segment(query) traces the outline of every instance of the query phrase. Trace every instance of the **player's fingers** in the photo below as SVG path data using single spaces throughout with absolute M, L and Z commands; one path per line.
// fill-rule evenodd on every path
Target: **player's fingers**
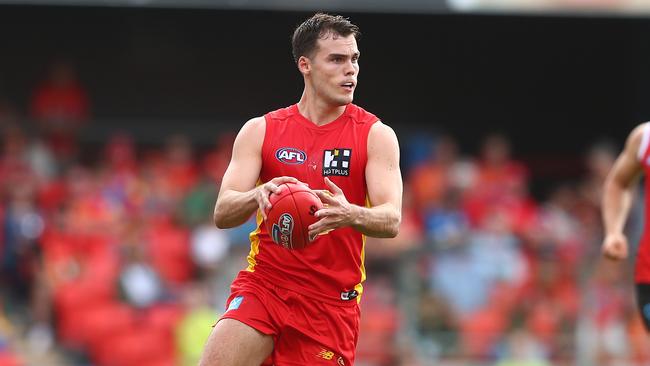
M 624 256 L 622 252 L 616 248 L 605 248 L 604 252 L 603 250 L 603 255 L 607 258 L 611 260 L 615 260 L 616 261 L 624 258 Z
M 319 210 L 314 213 L 315 217 L 327 217 L 334 214 L 334 211 L 330 209 L 324 208 Z
M 267 182 L 264 186 L 266 190 L 270 193 L 274 193 L 277 194 L 281 193 L 281 188 L 277 185 L 271 182 Z
M 272 182 L 277 185 L 279 185 L 285 183 L 296 183 L 300 182 L 294 177 L 286 176 L 280 176 L 282 177 L 277 177 L 272 179 L 271 182 Z
M 337 228 L 337 222 L 330 218 L 326 217 L 313 224 L 308 227 L 310 234 L 319 235 L 327 233 Z
M 258 201 L 258 206 L 261 214 L 264 220 L 265 219 L 266 221 L 267 217 L 266 213 L 267 209 L 266 204 L 265 205 L 262 201 Z
M 330 221 L 326 218 L 323 218 L 308 227 L 308 231 L 310 235 L 313 234 L 318 234 L 326 229 L 329 223 L 327 222 Z
M 313 192 L 319 197 L 324 204 L 333 204 L 337 202 L 333 197 L 329 191 L 323 190 L 314 190 Z
M 626 245 L 625 245 L 621 242 L 617 242 L 613 247 L 613 251 L 615 255 L 619 258 L 624 258 L 626 255 L 627 250 L 626 249 Z
M 603 252 L 603 256 L 607 259 L 612 260 L 617 260 L 616 256 L 611 253 L 607 251 L 605 252 Z
M 271 205 L 270 200 L 270 194 L 273 193 L 269 190 L 271 186 L 267 183 L 262 186 L 262 189 L 257 192 L 256 199 L 257 200 L 259 205 L 262 210 L 270 208 Z
M 264 195 L 260 201 L 260 207 L 264 213 L 265 210 L 269 210 L 272 206 L 269 199 L 265 196 Z
M 310 234 L 308 232 L 309 237 L 315 237 L 328 234 L 335 229 L 333 228 L 326 228 L 316 232 L 314 232 Z
M 621 249 L 620 254 L 620 258 L 622 259 L 627 258 L 628 254 L 627 248 L 625 247 Z
M 326 190 L 311 190 L 316 194 L 320 194 L 318 193 L 324 194 L 330 197 L 333 197 L 333 195 L 330 191 Z
M 320 230 L 316 227 L 317 228 L 310 229 L 308 232 L 308 236 L 311 237 L 315 237 L 320 234 Z
M 325 177 L 325 182 L 326 184 L 334 194 L 342 194 L 343 192 L 338 186 L 327 177 Z

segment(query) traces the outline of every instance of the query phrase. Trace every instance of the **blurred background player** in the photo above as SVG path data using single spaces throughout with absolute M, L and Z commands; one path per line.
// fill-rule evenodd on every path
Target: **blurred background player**
M 248 268 L 240 272 L 232 285 L 227 311 L 216 325 L 206 345 L 201 365 L 260 365 L 264 360 L 275 365 L 353 365 L 359 329 L 359 302 L 366 276 L 363 262 L 366 236 L 393 237 L 397 234 L 401 216 L 402 183 L 399 165 L 399 150 L 396 136 L 391 128 L 378 121 L 377 117 L 352 104 L 359 71 L 358 28 L 343 17 L 319 13 L 308 19 L 295 29 L 292 41 L 294 59 L 304 78 L 305 88 L 300 101 L 296 104 L 248 121 L 237 135 L 231 161 L 223 179 L 214 214 L 216 226 L 226 228 L 242 225 L 256 210 L 258 227 L 252 234 Z M 320 220 L 309 227 L 310 235 L 326 234 L 302 251 L 290 251 L 272 242 L 263 224 L 264 210 L 270 208 L 269 195 L 280 191 L 279 184 L 297 180 L 308 183 L 327 206 L 315 214 Z M 299 152 L 297 157 L 283 157 L 280 153 L 287 148 Z
M 604 188 L 602 204 L 602 211 L 605 233 L 602 250 L 605 257 L 614 260 L 621 260 L 627 258 L 629 251 L 628 240 L 624 232 L 625 224 L 629 213 L 633 205 L 633 192 L 639 177 L 643 172 L 647 175 L 650 170 L 650 151 L 648 147 L 650 139 L 650 123 L 643 123 L 635 128 L 628 136 L 625 146 L 608 175 Z M 645 228 L 639 246 L 635 269 L 635 277 L 637 302 L 642 317 L 647 330 L 650 331 L 650 240 L 648 222 L 648 212 L 650 196 L 646 195 L 646 219 Z M 650 180 L 646 180 L 646 193 L 650 187 Z

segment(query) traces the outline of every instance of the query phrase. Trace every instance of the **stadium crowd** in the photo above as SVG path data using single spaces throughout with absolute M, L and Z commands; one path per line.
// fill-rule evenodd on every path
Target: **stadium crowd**
M 0 366 L 43 365 L 195 365 L 206 338 L 223 307 L 231 279 L 244 266 L 254 221 L 232 230 L 218 230 L 212 223 L 212 211 L 221 178 L 229 160 L 234 134 L 215 136 L 215 146 L 199 149 L 187 138 L 179 134 L 156 146 L 140 144 L 126 132 L 115 132 L 101 147 L 84 145 L 78 133 L 93 120 L 90 97 L 67 64 L 56 64 L 47 80 L 35 88 L 27 110 L 21 111 L 6 100 L 0 102 L 1 151 L 0 160 Z M 634 309 L 630 263 L 617 264 L 599 259 L 601 233 L 599 203 L 602 184 L 617 151 L 600 144 L 586 154 L 584 177 L 577 181 L 554 183 L 544 199 L 535 199 L 529 192 L 532 178 L 527 166 L 513 158 L 507 137 L 498 134 L 486 136 L 477 155 L 462 155 L 453 137 L 441 135 L 429 138 L 402 136 L 405 189 L 401 232 L 396 239 L 368 239 L 366 249 L 368 278 L 363 296 L 361 333 L 356 364 L 363 366 L 487 364 L 492 365 L 641 365 L 650 362 L 650 344 Z M 641 214 L 639 206 L 634 211 L 630 230 L 638 235 Z

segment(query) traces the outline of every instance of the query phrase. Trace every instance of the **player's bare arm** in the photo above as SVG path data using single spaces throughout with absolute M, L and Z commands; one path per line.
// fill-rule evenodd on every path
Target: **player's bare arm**
M 259 208 L 264 216 L 264 208 L 270 208 L 269 195 L 279 191 L 278 186 L 285 182 L 298 182 L 294 177 L 278 177 L 264 184 L 257 186 L 262 163 L 261 149 L 265 133 L 265 121 L 263 117 L 258 117 L 250 120 L 243 126 L 235 139 L 231 161 L 223 177 L 218 197 L 214 211 L 214 221 L 216 226 L 220 228 L 230 228 L 243 224 Z
M 626 258 L 628 254 L 628 243 L 623 231 L 627 217 L 630 211 L 635 184 L 642 171 L 642 166 L 637 155 L 641 144 L 645 124 L 640 124 L 629 135 L 624 149 L 618 157 L 605 182 L 602 203 L 602 212 L 605 234 L 602 249 L 603 255 L 609 259 L 618 260 Z
M 365 172 L 368 195 L 371 208 L 363 207 L 349 203 L 341 189 L 330 180 L 325 178 L 329 191 L 315 191 L 327 207 L 317 211 L 316 215 L 321 219 L 309 227 L 311 236 L 345 226 L 351 226 L 365 235 L 373 237 L 395 237 L 398 233 L 401 220 L 402 181 L 399 163 L 399 147 L 397 138 L 393 130 L 388 126 L 380 122 L 376 122 L 371 129 L 368 138 L 368 159 Z

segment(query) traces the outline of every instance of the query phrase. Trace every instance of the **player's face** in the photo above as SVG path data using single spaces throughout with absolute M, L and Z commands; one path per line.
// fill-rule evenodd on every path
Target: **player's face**
M 330 34 L 325 38 L 318 39 L 318 46 L 317 50 L 310 61 L 311 65 L 309 75 L 312 86 L 316 95 L 328 103 L 339 106 L 345 105 L 351 103 L 353 99 L 353 95 L 357 84 L 357 78 L 359 71 L 359 65 L 358 61 L 360 55 L 354 35 L 350 35 L 346 37 L 334 34 Z

